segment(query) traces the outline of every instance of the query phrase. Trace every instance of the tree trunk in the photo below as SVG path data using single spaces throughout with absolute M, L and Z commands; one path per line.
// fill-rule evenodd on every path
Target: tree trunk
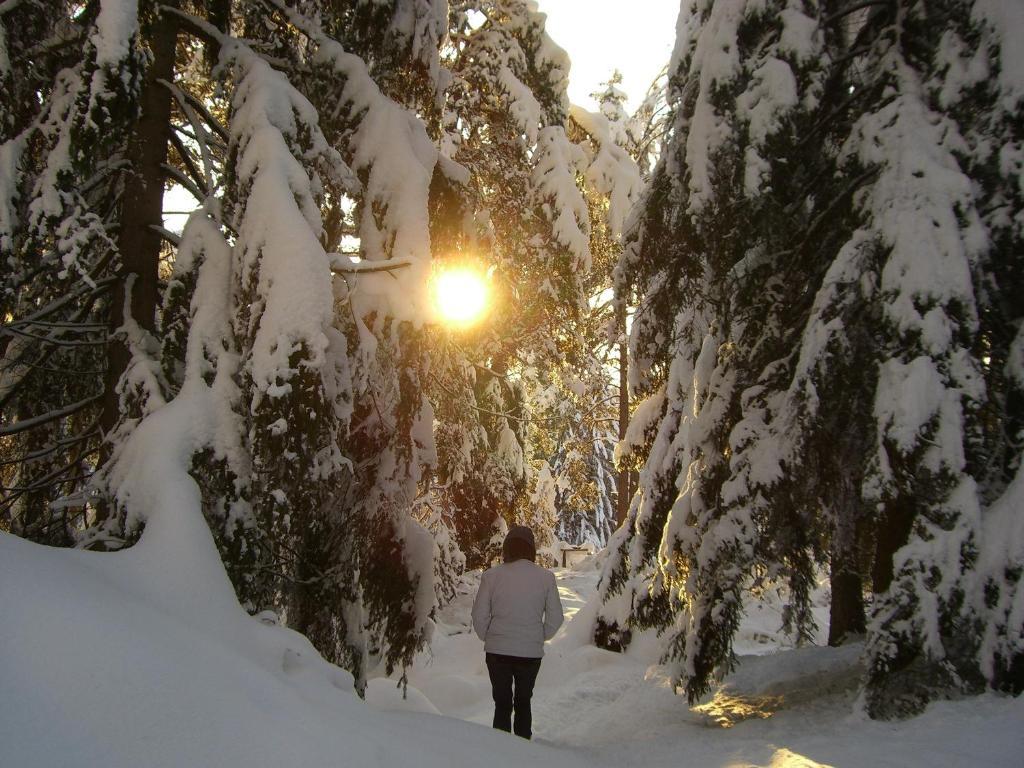
M 171 128 L 171 94 L 158 80 L 173 81 L 178 23 L 173 15 L 167 14 L 150 27 L 148 38 L 154 59 L 145 76 L 141 96 L 141 113 L 128 148 L 129 171 L 123 196 L 118 246 L 121 262 L 118 280 L 112 291 L 109 320 L 110 341 L 108 349 L 105 389 L 100 427 L 107 436 L 119 420 L 119 398 L 116 388 L 129 362 L 131 352 L 113 333 L 124 324 L 126 308 L 131 318 L 146 330 L 153 330 L 158 299 L 161 237 L 153 227 L 161 226 L 165 172 L 162 165 L 166 162 Z M 105 461 L 110 455 L 106 450 L 101 460 Z
M 880 516 L 876 530 L 875 553 L 872 571 L 872 591 L 876 594 L 884 593 L 889 589 L 894 577 L 893 556 L 908 540 L 915 516 L 913 502 L 905 498 L 898 498 L 885 505 L 885 510 Z
M 852 553 L 840 553 L 833 551 L 832 556 L 830 621 L 829 629 L 828 646 L 839 646 L 851 635 L 863 635 L 866 631 L 866 621 L 863 594 L 863 584 L 856 562 L 850 562 L 848 558 L 841 557 Z
M 858 442 L 847 437 L 839 442 L 844 448 L 838 453 L 831 469 L 836 479 L 834 519 L 830 549 L 831 595 L 828 645 L 833 646 L 841 645 L 849 635 L 864 635 L 866 626 L 861 559 L 860 555 L 864 516 L 860 493 L 862 474 L 855 469 L 859 464 L 856 457 L 863 452 Z M 855 434 L 850 430 L 847 435 Z
M 626 335 L 626 313 L 624 304 L 617 309 L 617 324 L 621 334 L 619 345 L 619 390 L 618 413 L 618 437 L 621 442 L 625 437 L 629 421 L 628 362 L 628 341 Z M 625 520 L 628 512 L 631 494 L 629 469 L 623 467 L 618 470 L 616 481 L 616 528 L 621 527 Z

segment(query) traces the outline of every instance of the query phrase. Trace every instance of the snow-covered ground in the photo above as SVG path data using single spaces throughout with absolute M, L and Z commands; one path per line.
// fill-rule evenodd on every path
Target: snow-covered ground
M 533 706 L 535 740 L 554 746 L 570 747 L 590 765 L 688 768 L 766 766 L 773 768 L 810 768 L 814 766 L 1001 766 L 1024 767 L 1024 701 L 993 696 L 932 705 L 921 718 L 901 723 L 878 723 L 854 714 L 858 680 L 860 646 L 794 648 L 780 632 L 781 612 L 770 601 L 752 606 L 736 637 L 742 664 L 701 707 L 690 709 L 682 696 L 675 696 L 658 664 L 655 637 L 642 635 L 624 656 L 586 645 L 585 601 L 595 593 L 598 572 L 591 561 L 576 570 L 556 570 L 567 617 L 583 611 L 578 622 L 569 621 L 548 648 L 537 683 Z M 408 678 L 441 713 L 489 725 L 492 705 L 480 642 L 470 631 L 468 616 L 478 574 L 466 575 L 462 594 L 441 615 L 430 655 L 419 660 Z M 818 615 L 822 643 L 827 633 L 827 605 L 822 594 Z
M 704 706 L 692 709 L 670 691 L 658 667 L 652 639 L 641 637 L 625 656 L 586 646 L 579 621 L 569 621 L 549 648 L 535 691 L 534 744 L 488 728 L 491 706 L 481 644 L 468 630 L 468 612 L 478 574 L 467 575 L 461 596 L 440 614 L 432 649 L 410 670 L 409 698 L 403 699 L 391 680 L 372 680 L 365 704 L 351 693 L 351 677 L 319 659 L 302 636 L 252 619 L 226 605 L 217 591 L 196 588 L 197 582 L 156 573 L 144 544 L 118 555 L 48 549 L 0 533 L 0 766 L 14 768 L 73 766 L 105 768 L 315 766 L 369 767 L 546 766 L 553 768 L 632 766 L 797 768 L 819 766 L 1024 766 L 1024 700 L 992 696 L 932 705 L 923 716 L 904 723 L 875 723 L 853 715 L 859 649 L 786 649 L 770 604 L 749 617 L 741 632 L 742 665 Z M 594 591 L 598 573 L 584 564 L 579 571 L 557 571 L 566 612 L 575 615 Z

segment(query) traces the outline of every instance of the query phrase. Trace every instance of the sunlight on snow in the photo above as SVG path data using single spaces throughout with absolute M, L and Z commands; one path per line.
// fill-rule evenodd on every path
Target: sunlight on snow
M 832 766 L 815 761 L 807 757 L 793 752 L 784 748 L 780 748 L 773 755 L 769 768 L 832 768 Z
M 776 750 L 766 768 L 833 768 L 831 765 L 817 762 L 807 757 L 793 752 L 784 748 L 780 748 Z M 747 762 L 733 763 L 726 768 L 751 768 L 751 764 Z
M 719 691 L 709 703 L 692 707 L 692 711 L 702 717 L 706 725 L 712 725 L 724 728 L 730 728 L 742 721 L 754 718 L 766 719 L 772 716 L 783 703 L 783 696 L 732 696 Z
M 559 584 L 559 596 L 562 603 L 563 611 L 566 620 L 571 620 L 584 605 L 584 601 L 579 594 L 567 587 Z

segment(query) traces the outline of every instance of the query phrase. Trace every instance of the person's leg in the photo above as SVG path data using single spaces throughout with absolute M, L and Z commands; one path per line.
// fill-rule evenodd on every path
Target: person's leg
M 522 659 L 515 664 L 515 686 L 513 703 L 514 713 L 514 734 L 529 740 L 532 736 L 532 718 L 531 701 L 534 685 L 540 669 L 541 659 Z
M 492 724 L 494 728 L 510 732 L 512 724 L 513 696 L 513 666 L 496 654 L 486 653 L 486 663 L 492 687 L 492 696 L 495 707 Z

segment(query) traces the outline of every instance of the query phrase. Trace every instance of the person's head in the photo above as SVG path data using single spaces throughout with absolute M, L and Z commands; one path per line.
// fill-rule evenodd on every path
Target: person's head
M 502 546 L 503 561 L 507 563 L 522 559 L 536 561 L 536 547 L 535 540 L 532 530 L 526 526 L 516 525 L 510 527 Z

